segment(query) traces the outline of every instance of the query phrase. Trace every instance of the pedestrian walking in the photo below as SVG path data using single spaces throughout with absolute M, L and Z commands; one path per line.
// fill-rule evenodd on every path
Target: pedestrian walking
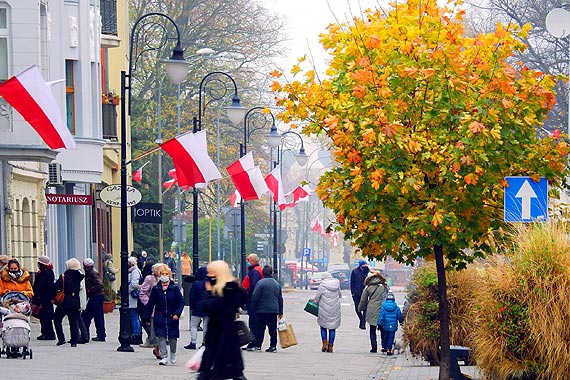
M 170 269 L 172 273 L 173 278 L 177 277 L 176 276 L 176 263 L 172 257 L 172 255 L 170 252 L 166 251 L 164 254 L 163 263 L 167 265 Z
M 369 331 L 371 347 L 370 353 L 377 353 L 377 329 L 380 330 L 381 340 L 382 344 L 384 340 L 384 335 L 382 326 L 377 327 L 377 323 L 379 312 L 389 290 L 384 277 L 379 271 L 374 270 L 370 272 L 364 282 L 365 286 L 359 304 L 358 309 L 361 313 L 365 309 L 365 319 L 369 325 Z
M 81 264 L 77 259 L 73 258 L 66 261 L 66 266 L 67 270 L 61 274 L 55 284 L 55 288 L 56 292 L 63 290 L 64 294 L 64 298 L 62 303 L 56 307 L 54 318 L 54 325 L 58 341 L 57 344 L 59 346 L 67 343 L 64 334 L 62 324 L 63 318 L 67 316 L 70 328 L 71 339 L 70 339 L 71 347 L 76 347 L 79 339 L 79 331 L 78 322 L 80 310 L 80 298 L 81 282 L 85 276 L 80 272 Z
M 383 303 L 379 313 L 377 325 L 383 327 L 384 333 L 383 352 L 386 351 L 388 355 L 393 355 L 393 346 L 396 332 L 398 329 L 398 323 L 403 323 L 403 319 L 401 311 L 395 301 L 394 293 L 389 292 L 386 297 L 386 299 Z
M 33 287 L 34 295 L 32 299 L 32 304 L 40 306 L 39 318 L 41 327 L 41 334 L 36 338 L 39 340 L 55 340 L 56 338 L 54 327 L 53 328 L 54 310 L 52 300 L 55 294 L 55 288 L 54 284 L 55 280 L 55 276 L 53 270 L 53 264 L 48 256 L 40 256 L 38 259 L 38 267 L 39 269 L 35 276 Z
M 143 284 L 141 286 L 139 297 L 139 307 L 139 312 L 141 320 L 145 320 L 146 311 L 152 289 L 159 281 L 160 271 L 168 267 L 162 263 L 154 263 L 152 267 L 152 273 L 144 278 Z M 156 337 L 154 326 L 154 313 L 151 313 L 150 317 L 150 324 L 144 323 L 142 325 L 147 335 L 146 341 L 139 347 L 146 348 L 154 348 L 153 353 L 159 359 L 161 359 L 158 343 Z
M 257 282 L 263 278 L 262 269 L 259 264 L 259 257 L 255 254 L 249 254 L 246 260 L 246 264 L 248 273 L 242 281 L 242 286 L 247 292 L 247 300 L 245 304 L 248 314 L 248 325 L 251 332 L 255 335 L 256 325 L 257 327 L 255 310 L 253 306 L 252 297 Z M 251 342 L 245 349 L 249 349 L 253 347 L 253 342 Z
M 185 250 L 182 254 L 180 261 L 181 265 L 181 283 L 185 305 L 188 306 L 189 304 L 189 294 L 192 284 L 190 281 L 186 281 L 192 274 L 192 261 L 187 252 Z
M 171 364 L 176 364 L 177 341 L 180 335 L 179 330 L 179 319 L 184 308 L 184 303 L 182 293 L 179 287 L 173 282 L 171 269 L 163 266 L 160 270 L 159 283 L 153 287 L 145 311 L 145 324 L 150 325 L 150 317 L 154 312 L 154 326 L 159 346 L 161 358 L 159 364 L 162 365 L 167 365 L 168 361 L 168 356 L 167 341 L 170 349 L 170 360 Z
M 270 345 L 264 352 L 276 352 L 277 342 L 277 320 L 282 318 L 283 314 L 283 303 L 282 290 L 280 284 L 272 277 L 273 269 L 270 265 L 265 265 L 262 270 L 263 278 L 255 286 L 252 297 L 253 307 L 256 314 L 257 328 L 255 332 L 255 340 L 252 348 L 248 349 L 250 351 L 257 351 L 261 350 L 262 345 L 265 333 L 266 326 L 270 337 Z
M 197 349 L 197 338 L 198 328 L 201 322 L 203 323 L 202 345 L 204 342 L 208 323 L 204 308 L 204 303 L 208 295 L 205 286 L 205 282 L 207 275 L 207 267 L 200 267 L 197 272 L 189 294 L 189 304 L 191 312 L 190 323 L 190 343 L 183 348 L 188 349 Z
M 317 322 L 320 327 L 322 342 L 321 351 L 332 353 L 336 334 L 336 329 L 340 326 L 341 320 L 341 310 L 340 299 L 342 297 L 339 280 L 335 278 L 328 272 L 324 272 L 321 278 L 321 282 L 318 288 L 316 296 L 314 300 L 318 305 L 318 313 Z
M 238 336 L 234 321 L 238 312 L 238 308 L 246 302 L 247 294 L 232 275 L 227 262 L 216 260 L 207 265 L 207 278 L 205 282 L 205 286 L 208 296 L 204 303 L 204 309 L 208 318 L 208 326 L 205 336 L 205 349 L 200 367 L 198 380 L 215 380 L 222 379 L 245 380 L 243 359 L 241 353 Z
M 90 329 L 91 321 L 94 320 L 96 335 L 92 340 L 98 342 L 105 342 L 106 338 L 105 322 L 103 309 L 104 295 L 104 289 L 103 284 L 98 272 L 94 267 L 94 262 L 92 258 L 87 258 L 83 261 L 83 265 L 85 272 L 85 285 L 87 301 L 86 307 L 81 314 L 87 333 L 86 340 L 88 341 L 90 337 Z
M 138 266 L 136 257 L 132 256 L 128 258 L 128 281 L 129 303 L 129 313 L 131 324 L 131 344 L 143 344 L 142 337 L 142 330 L 137 309 L 140 287 L 141 272 Z
M 353 269 L 351 273 L 350 287 L 353 300 L 354 304 L 355 311 L 359 319 L 359 328 L 365 330 L 366 328 L 366 322 L 365 318 L 366 314 L 366 308 L 359 310 L 359 306 L 363 291 L 365 287 L 364 282 L 369 272 L 368 264 L 366 260 L 360 260 L 358 267 Z

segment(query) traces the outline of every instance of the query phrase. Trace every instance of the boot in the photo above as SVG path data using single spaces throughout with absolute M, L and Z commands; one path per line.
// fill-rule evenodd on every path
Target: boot
M 327 352 L 332 353 L 333 351 L 333 343 L 328 343 L 327 350 Z
M 371 344 L 371 348 L 370 353 L 377 353 L 377 344 Z
M 321 351 L 324 352 L 326 352 L 328 347 L 328 341 L 326 340 L 322 340 L 322 347 Z

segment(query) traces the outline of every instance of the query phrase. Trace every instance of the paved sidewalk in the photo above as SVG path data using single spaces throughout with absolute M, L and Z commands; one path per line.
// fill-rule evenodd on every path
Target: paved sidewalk
M 319 330 L 315 318 L 302 310 L 306 302 L 316 291 L 297 290 L 284 293 L 285 316 L 294 329 L 299 345 L 286 349 L 278 349 L 278 353 L 244 352 L 247 380 L 425 380 L 438 378 L 438 368 L 430 366 L 414 358 L 408 353 L 391 356 L 369 353 L 368 331 L 359 330 L 350 295 L 346 291 L 342 300 L 342 325 L 337 331 L 334 353 L 322 353 Z M 39 335 L 39 322 L 32 323 L 32 339 L 30 346 L 33 351 L 33 360 L 12 359 L 0 358 L 0 367 L 5 374 L 25 373 L 26 379 L 36 380 L 44 379 L 73 380 L 85 378 L 92 380 L 142 380 L 166 377 L 170 380 L 197 378 L 184 365 L 195 351 L 182 348 L 189 342 L 187 310 L 181 320 L 181 338 L 178 343 L 178 361 L 176 365 L 159 366 L 150 349 L 135 347 L 135 353 L 121 353 L 116 351 L 118 330 L 119 313 L 116 309 L 112 314 L 106 314 L 107 341 L 103 343 L 93 342 L 73 348 L 68 344 L 57 347 L 54 342 L 38 341 L 34 338 Z M 462 371 L 476 379 L 481 378 L 474 367 L 462 367 Z M 267 335 L 262 348 L 267 348 L 269 342 Z M 64 324 L 64 331 L 69 339 L 69 328 Z M 197 341 L 201 344 L 201 333 Z

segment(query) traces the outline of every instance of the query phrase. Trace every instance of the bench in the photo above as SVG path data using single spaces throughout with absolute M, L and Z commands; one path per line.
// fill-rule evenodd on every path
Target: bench
M 459 365 L 458 360 L 462 360 L 466 363 L 469 363 L 470 348 L 463 346 L 450 346 L 450 375 L 453 380 L 464 380 L 470 378 L 462 374 Z

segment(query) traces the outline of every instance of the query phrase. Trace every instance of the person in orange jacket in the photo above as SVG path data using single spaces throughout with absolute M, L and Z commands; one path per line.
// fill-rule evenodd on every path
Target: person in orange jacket
M 24 294 L 31 299 L 33 296 L 33 291 L 30 279 L 30 275 L 28 271 L 20 266 L 20 263 L 15 259 L 10 259 L 0 274 L 0 297 L 11 291 L 20 292 Z

